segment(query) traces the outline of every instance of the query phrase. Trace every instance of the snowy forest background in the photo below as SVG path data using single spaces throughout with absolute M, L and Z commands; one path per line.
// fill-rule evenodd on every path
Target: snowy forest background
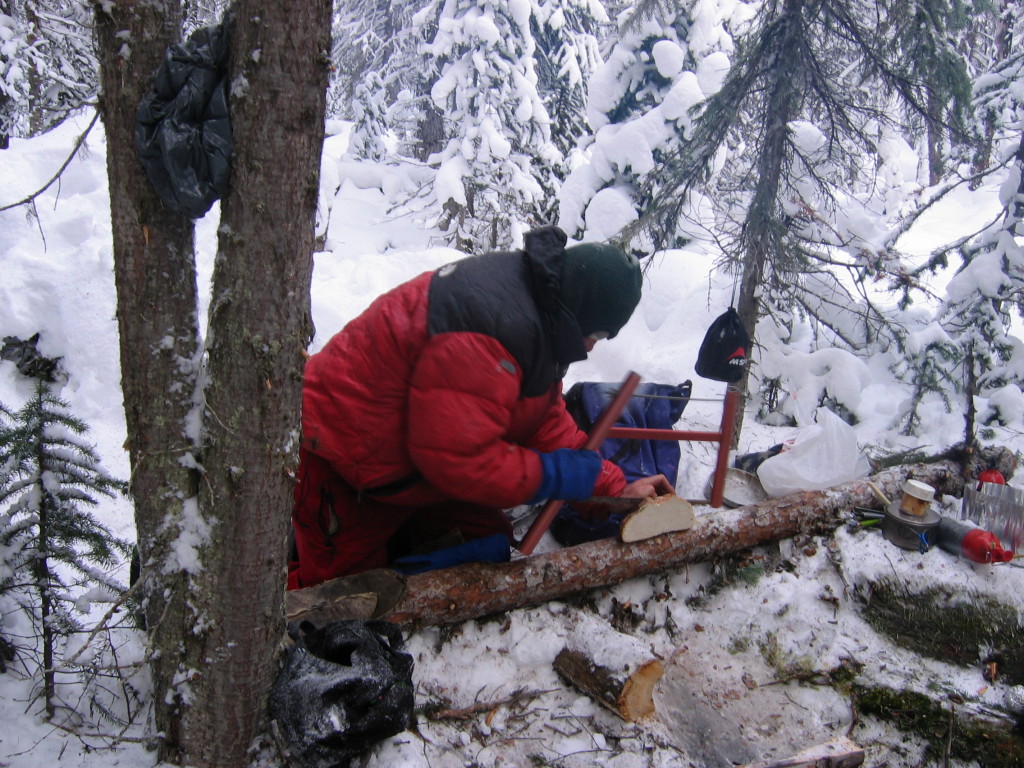
M 354 122 L 349 153 L 408 189 L 387 191 L 438 230 L 437 240 L 465 251 L 511 247 L 529 227 L 555 221 L 573 238 L 611 240 L 643 257 L 697 239 L 713 239 L 723 268 L 734 276 L 736 305 L 758 342 L 753 385 L 760 419 L 779 424 L 807 422 L 811 410 L 795 406 L 794 386 L 816 389 L 800 403 L 827 403 L 852 417 L 858 388 L 827 375 L 841 357 L 888 359 L 891 374 L 910 388 L 898 425 L 906 435 L 918 430 L 922 406 L 933 396 L 964 416 L 964 440 L 971 442 L 991 424 L 1011 424 L 1024 413 L 1022 348 L 1013 328 L 1021 309 L 1021 247 L 1015 238 L 1022 213 L 1022 125 L 1021 7 L 1015 2 L 740 2 L 458 1 L 439 2 L 354 2 L 337 4 L 334 19 L 329 116 Z M 6 0 L 0 6 L 0 141 L 43 133 L 96 98 L 97 78 L 89 8 L 86 3 Z M 937 199 L 980 187 L 995 176 L 1002 183 L 1001 204 L 922 260 L 903 253 L 899 238 Z M 786 381 L 786 357 L 825 350 L 816 382 Z M 185 2 L 186 30 L 219 20 L 227 3 Z
M 766 427 L 804 426 L 822 404 L 856 424 L 865 383 L 886 380 L 900 397 L 870 454 L 897 461 L 908 448 L 1011 441 L 1020 435 L 1024 410 L 1024 360 L 1020 334 L 1024 192 L 1024 57 L 1020 45 L 1024 15 L 1021 2 L 855 2 L 848 0 L 617 2 L 449 1 L 336 3 L 333 18 L 327 133 L 347 131 L 344 164 L 324 167 L 316 237 L 324 244 L 335 195 L 343 180 L 382 191 L 396 217 L 429 231 L 431 243 L 469 252 L 516 246 L 530 227 L 554 221 L 574 239 L 612 241 L 646 259 L 699 242 L 715 254 L 715 269 L 732 283 L 731 297 L 755 339 L 745 416 Z M 88 133 L 99 94 L 93 15 L 116 6 L 106 2 L 0 0 L 0 146 L 45 135 L 73 115 Z M 115 490 L 74 434 L 80 426 L 41 390 L 37 403 L 67 442 L 60 457 L 74 456 L 89 496 Z M 84 551 L 101 565 L 124 555 L 126 544 L 94 529 L 69 532 L 68 566 Z M 905 234 L 950 200 L 971 215 L 935 225 L 935 246 L 925 255 L 906 246 Z M 80 632 L 75 590 L 60 584 L 31 605 L 68 617 L 68 628 Z M 221 19 L 228 3 L 185 2 L 184 33 Z M 124 588 L 91 564 L 72 583 L 97 594 Z M 0 521 L 6 547 L 35 523 L 15 504 Z M 35 197 L 0 201 L 3 209 L 38 218 Z M 958 430 L 934 441 L 939 414 L 957 416 Z M 18 482 L 0 488 L 3 501 L 20 499 Z M 12 585 L 9 572 L 0 572 L 0 592 Z M 382 242 L 401 230 L 380 228 Z

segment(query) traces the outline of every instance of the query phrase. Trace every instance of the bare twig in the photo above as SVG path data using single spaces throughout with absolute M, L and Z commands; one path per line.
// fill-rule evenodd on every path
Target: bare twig
M 285 764 L 290 766 L 295 764 L 287 743 L 281 731 L 277 719 L 272 719 L 269 724 L 269 728 L 280 757 Z
M 142 582 L 141 577 L 138 581 L 122 594 L 116 602 L 112 604 L 110 608 L 93 629 L 77 652 L 69 658 L 63 661 L 56 669 L 60 669 L 68 666 L 72 664 L 83 654 L 97 634 L 107 628 L 109 621 L 117 610 L 122 607 L 134 594 L 139 588 Z
M 91 130 L 99 119 L 99 111 L 97 110 L 89 124 L 83 132 L 76 140 L 71 152 L 57 171 L 44 186 L 29 195 L 22 200 L 0 207 L 0 212 L 30 203 L 34 203 L 35 199 L 44 192 L 58 180 L 80 149 Z
M 425 716 L 430 720 L 434 721 L 450 719 L 459 720 L 469 719 L 483 712 L 489 712 L 501 706 L 512 704 L 524 699 L 532 698 L 552 692 L 551 690 L 531 690 L 521 689 L 513 692 L 510 696 L 500 700 L 484 702 L 477 702 L 465 708 L 448 708 L 425 712 Z
M 87 738 L 104 740 L 111 742 L 101 747 L 94 744 L 85 745 L 91 750 L 104 749 L 112 749 L 116 747 L 118 743 L 148 743 L 152 738 L 148 736 L 130 736 L 122 734 L 118 735 L 97 732 L 89 733 L 82 733 L 72 726 L 65 725 L 60 723 L 51 723 L 55 729 L 63 731 L 72 735 L 83 741 Z

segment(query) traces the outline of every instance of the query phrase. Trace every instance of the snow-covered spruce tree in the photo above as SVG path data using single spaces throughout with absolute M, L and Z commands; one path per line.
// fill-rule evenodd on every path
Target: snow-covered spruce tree
M 588 82 L 587 121 L 594 135 L 586 148 L 587 162 L 577 164 L 559 193 L 559 223 L 568 233 L 589 239 L 615 238 L 650 205 L 650 191 L 644 188 L 646 178 L 658 174 L 661 164 L 687 140 L 693 127 L 690 109 L 718 90 L 729 67 L 734 33 L 744 28 L 753 10 L 746 4 L 725 5 L 699 0 L 677 4 L 654 0 L 641 0 L 626 14 L 609 53 Z M 640 255 L 651 253 L 647 242 L 640 237 L 631 242 Z
M 905 348 L 907 366 L 900 376 L 910 385 L 910 392 L 898 409 L 893 427 L 902 423 L 901 433 L 905 435 L 917 434 L 922 424 L 922 411 L 930 399 L 938 399 L 949 413 L 957 402 L 957 394 L 965 390 L 965 383 L 962 379 L 964 356 L 961 346 L 937 323 L 933 323 L 925 329 L 909 336 Z M 968 405 L 972 413 L 974 408 L 972 400 Z
M 422 54 L 420 47 L 436 34 L 437 4 L 410 0 L 391 2 L 384 0 L 362 0 L 336 6 L 333 13 L 332 72 L 328 95 L 328 114 L 354 120 L 349 150 L 357 158 L 398 162 L 411 158 L 422 163 L 443 145 L 440 114 L 430 101 L 430 86 L 436 78 L 438 62 Z
M 353 106 L 359 98 L 357 91 L 370 73 L 387 82 L 394 70 L 393 61 L 406 45 L 405 35 L 409 14 L 415 11 L 419 4 L 401 0 L 390 2 L 386 0 L 357 0 L 334 5 L 332 16 L 332 44 L 331 59 L 332 69 L 327 98 L 328 115 L 349 120 L 354 117 Z
M 969 52 L 976 72 L 982 73 L 976 87 L 979 94 L 975 114 L 978 124 L 976 132 L 978 137 L 971 160 L 975 174 L 970 181 L 971 189 L 977 189 L 981 184 L 982 174 L 991 166 L 997 127 L 1003 124 L 1003 100 L 999 95 L 1005 93 L 1005 80 L 999 76 L 996 68 L 1000 62 L 1007 63 L 1014 57 L 1011 48 L 1014 37 L 1013 28 L 1019 21 L 1023 9 L 1020 0 L 999 0 L 999 2 L 978 10 L 971 24 Z M 993 82 L 985 83 L 991 74 L 997 75 Z
M 437 12 L 437 32 L 421 51 L 439 64 L 439 75 L 431 88 L 431 101 L 443 119 L 443 147 L 428 160 L 438 167 L 432 190 L 437 203 L 443 210 L 439 225 L 454 246 L 468 251 L 508 246 L 521 240 L 522 231 L 543 221 L 548 204 L 542 180 L 551 179 L 562 158 L 551 140 L 550 118 L 538 92 L 534 55 L 536 46 L 531 29 L 532 3 L 528 0 L 507 3 L 494 0 L 453 0 L 432 6 Z
M 965 403 L 965 444 L 974 445 L 977 441 L 977 420 L 987 424 L 1020 425 L 1024 412 L 1024 342 L 1012 332 L 1012 314 L 1024 318 L 1024 250 L 1018 233 L 1024 230 L 1024 133 L 1022 133 L 1003 188 L 1004 207 L 1000 219 L 980 235 L 973 244 L 961 249 L 963 262 L 947 287 L 947 296 L 940 314 L 942 325 L 962 350 Z M 974 404 L 977 396 L 988 398 L 988 408 L 975 418 Z
M 384 161 L 389 154 L 387 109 L 385 104 L 386 88 L 383 80 L 377 72 L 367 72 L 361 83 L 356 86 L 351 111 L 354 122 L 347 151 L 355 156 L 376 162 Z
M 23 607 L 32 614 L 40 637 L 42 695 L 46 712 L 52 717 L 58 705 L 54 666 L 61 644 L 84 629 L 74 611 L 87 590 L 92 600 L 113 601 L 126 589 L 109 575 L 109 571 L 130 554 L 130 545 L 117 537 L 87 509 L 97 505 L 99 496 L 112 497 L 125 490 L 125 484 L 103 472 L 94 449 L 81 439 L 87 430 L 86 424 L 71 414 L 68 404 L 53 393 L 51 383 L 39 379 L 33 397 L 15 414 L 3 409 L 4 423 L 0 430 L 0 464 L 4 469 L 0 482 L 0 502 L 8 519 L 8 530 L 23 529 L 14 539 L 19 544 L 11 578 L 24 590 Z
M 0 672 L 6 672 L 6 663 L 16 658 L 19 652 L 15 634 L 22 634 L 15 626 L 19 614 L 23 612 L 22 605 L 26 603 L 30 584 L 28 573 L 29 552 L 32 542 L 32 530 L 37 520 L 34 516 L 20 514 L 15 511 L 0 512 Z M 14 416 L 0 404 L 0 417 L 8 419 Z
M 978 223 L 981 232 L 936 250 L 928 261 L 907 277 L 911 280 L 948 265 L 951 255 L 959 259 L 954 277 L 950 281 L 926 345 L 910 350 L 915 392 L 914 406 L 903 411 L 905 433 L 917 428 L 917 404 L 929 392 L 941 398 L 948 411 L 962 396 L 964 419 L 964 445 L 975 445 L 983 428 L 991 434 L 991 424 L 1018 424 L 1024 414 L 1024 397 L 1020 394 L 1024 379 L 1024 344 L 1013 332 L 1012 315 L 1024 316 L 1024 251 L 1020 243 L 1024 213 L 1024 104 L 1021 94 L 1024 83 L 1024 55 L 1014 49 L 1014 41 L 1024 37 L 1024 2 L 1004 2 L 1000 8 L 1003 25 L 998 28 L 999 39 L 990 48 L 995 57 L 976 79 L 976 112 L 980 121 L 978 135 L 984 162 L 974 158 L 975 175 L 967 179 L 973 188 L 1002 175 L 1000 194 L 1002 208 L 993 220 Z M 981 413 L 976 412 L 976 402 L 988 403 Z M 904 288 L 903 301 L 908 301 L 908 291 Z
M 94 97 L 97 91 L 97 64 L 92 36 L 91 12 L 83 0 L 4 0 L 0 5 L 0 146 L 6 143 L 7 137 L 37 135 L 55 126 Z
M 558 188 L 568 171 L 584 130 L 583 108 L 586 80 L 599 59 L 598 33 L 607 16 L 598 0 L 523 0 L 512 4 L 455 2 L 383 3 L 373 0 L 364 4 L 352 4 L 335 12 L 335 76 L 332 86 L 334 113 L 355 119 L 349 150 L 357 157 L 399 163 L 427 164 L 438 172 L 435 183 L 428 183 L 418 192 L 457 246 L 472 248 L 515 242 L 520 224 L 553 220 Z
M 547 0 L 535 3 L 531 21 L 531 29 L 536 44 L 534 56 L 537 76 L 537 88 L 551 121 L 551 139 L 568 165 L 555 170 L 561 180 L 573 168 L 581 141 L 589 132 L 585 117 L 587 86 L 592 74 L 601 65 L 600 42 L 611 27 L 605 9 L 598 0 Z
M 965 125 L 971 94 L 963 42 L 963 34 L 974 11 L 982 11 L 989 3 L 958 0 L 904 0 L 892 3 L 887 23 L 894 26 L 897 34 L 883 36 L 885 47 L 881 53 L 905 64 L 908 84 L 915 84 L 923 96 L 926 109 L 922 117 L 925 137 L 926 183 L 931 186 L 939 183 L 945 174 L 946 158 L 950 155 L 951 147 L 964 147 L 967 137 Z M 908 116 L 912 126 L 917 116 L 912 109 Z M 912 94 L 911 100 L 919 98 L 918 94 Z

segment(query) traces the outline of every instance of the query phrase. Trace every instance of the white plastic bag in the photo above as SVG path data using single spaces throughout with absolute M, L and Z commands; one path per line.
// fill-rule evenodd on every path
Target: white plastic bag
M 798 432 L 791 447 L 761 463 L 756 472 L 766 492 L 772 497 L 779 497 L 800 491 L 822 490 L 866 476 L 870 468 L 866 459 L 859 450 L 853 428 L 839 417 L 826 408 L 819 408 L 816 415 L 817 423 Z

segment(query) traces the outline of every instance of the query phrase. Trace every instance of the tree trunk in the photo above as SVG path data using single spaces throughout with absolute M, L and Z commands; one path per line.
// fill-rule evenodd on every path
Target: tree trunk
M 975 23 L 972 27 L 972 58 L 976 61 L 998 60 L 1007 58 L 1013 44 L 1013 33 L 1006 19 L 1013 16 L 1017 0 L 1001 0 L 996 7 L 989 11 L 979 10 L 975 16 Z M 995 139 L 995 124 L 997 115 L 993 109 L 987 107 L 980 116 L 981 132 L 976 150 L 972 173 L 977 174 L 990 169 L 992 160 L 992 149 Z M 985 39 L 988 35 L 980 35 L 981 30 L 991 34 L 994 43 L 992 52 L 985 50 L 984 46 L 977 43 L 978 38 Z M 974 178 L 968 186 L 972 189 L 978 189 L 982 183 L 982 178 Z M 981 53 L 974 53 L 975 46 L 982 49 Z
M 994 50 L 991 55 L 992 59 L 998 61 L 1006 58 L 1010 53 L 1013 35 L 1007 19 L 1013 16 L 1013 0 L 1003 0 L 995 11 L 986 13 L 982 11 L 994 28 Z M 973 173 L 977 174 L 990 169 L 996 128 L 997 114 L 992 108 L 985 108 L 981 118 L 981 135 L 972 169 Z M 971 181 L 969 188 L 973 190 L 979 189 L 984 180 L 979 178 Z
M 45 492 L 39 499 L 36 548 L 37 552 L 32 570 L 32 575 L 39 593 L 42 654 L 43 688 L 43 698 L 45 710 L 48 718 L 52 718 L 55 713 L 56 686 L 55 681 L 54 656 L 55 634 L 51 618 L 53 611 L 53 591 L 55 586 L 52 579 L 49 559 L 51 536 L 50 526 L 53 509 L 53 497 Z M 44 455 L 42 434 L 38 432 L 33 436 L 37 441 L 35 460 L 40 473 L 44 472 L 47 465 Z M 36 390 L 37 405 L 41 411 L 42 390 Z
M 978 444 L 976 433 L 976 413 L 975 398 L 977 394 L 977 374 L 974 355 L 974 342 L 969 340 L 963 362 L 964 370 L 964 394 L 965 408 L 964 415 L 965 423 L 964 446 L 974 446 Z
M 135 113 L 169 45 L 180 41 L 180 4 L 176 1 L 130 0 L 97 6 L 96 19 L 101 76 L 100 108 L 107 136 L 107 157 L 123 393 L 131 468 L 130 492 L 134 502 L 151 657 L 156 730 L 164 735 L 160 757 L 170 759 L 179 738 L 176 704 L 171 704 L 177 680 L 190 669 L 179 650 L 182 636 L 190 634 L 197 617 L 188 603 L 191 593 L 188 577 L 189 564 L 179 560 L 177 544 L 188 540 L 187 500 L 195 499 L 200 479 L 192 459 L 198 450 L 188 425 L 193 410 L 199 350 L 198 308 L 192 222 L 165 207 L 146 178 L 134 148 Z
M 324 0 L 295 4 L 242 0 L 235 5 L 231 31 L 231 119 L 235 144 L 230 192 L 224 199 L 207 339 L 209 383 L 205 391 L 207 440 L 201 460 L 206 472 L 199 496 L 201 508 L 212 526 L 215 545 L 203 552 L 204 570 L 193 579 L 205 620 L 203 631 L 183 637 L 190 669 L 210 670 L 209 659 L 217 659 L 216 674 L 204 674 L 193 682 L 192 701 L 181 713 L 180 762 L 198 766 L 238 766 L 246 764 L 246 750 L 263 725 L 267 694 L 278 670 L 278 655 L 284 635 L 283 613 L 292 490 L 289 476 L 296 463 L 304 351 L 312 335 L 309 297 L 330 46 L 331 2 Z
M 876 499 L 866 480 L 860 480 L 821 492 L 804 492 L 736 509 L 699 516 L 695 528 L 624 545 L 610 538 L 498 564 L 469 564 L 407 576 L 404 592 L 391 607 L 378 613 L 378 617 L 408 627 L 454 624 L 467 620 L 560 598 L 689 562 L 696 562 L 803 533 L 831 532 L 853 506 L 870 506 Z M 964 479 L 960 464 L 951 461 L 897 468 L 876 475 L 871 479 L 890 498 L 899 498 L 901 485 L 908 475 L 934 486 L 941 493 L 963 495 Z M 331 608 L 332 594 L 346 594 L 330 582 L 321 585 L 288 593 L 290 619 L 322 623 L 340 618 Z
M 945 126 L 943 122 L 943 108 L 944 104 L 933 88 L 929 88 L 927 96 L 927 111 L 928 115 L 926 123 L 928 158 L 929 186 L 934 186 L 940 182 L 944 173 L 944 156 L 943 151 Z
M 283 637 L 283 599 L 290 486 L 285 472 L 292 466 L 299 413 L 303 349 L 310 336 L 309 295 L 314 219 L 318 187 L 329 45 L 330 4 L 324 0 L 295 6 L 242 0 L 231 35 L 232 124 L 235 137 L 231 191 L 223 203 L 220 250 L 215 268 L 207 372 L 202 376 L 192 222 L 164 208 L 144 175 L 134 151 L 134 113 L 169 45 L 180 40 L 182 11 L 178 1 L 129 0 L 96 6 L 103 94 L 101 108 L 106 128 L 124 397 L 150 641 L 155 725 L 161 736 L 159 760 L 198 768 L 247 766 L 250 746 L 263 724 L 267 692 L 277 672 L 277 653 Z
M 656 709 L 653 694 L 653 689 L 664 673 L 664 667 L 649 647 L 637 638 L 614 630 L 602 619 L 583 613 L 577 617 L 578 621 L 553 663 L 554 671 L 624 720 L 633 722 L 653 715 Z
M 737 768 L 855 768 L 863 764 L 864 758 L 864 749 L 846 737 L 840 737 L 831 741 L 811 747 L 789 757 L 775 760 L 760 761 L 741 766 Z
M 774 43 L 773 50 L 780 52 L 772 69 L 774 81 L 762 114 L 763 120 L 759 133 L 763 137 L 759 146 L 756 177 L 758 181 L 742 230 L 743 262 L 736 312 L 753 340 L 761 311 L 761 294 L 764 288 L 767 269 L 774 259 L 783 237 L 779 196 L 787 153 L 789 123 L 796 114 L 799 98 L 797 83 L 793 75 L 795 62 L 790 61 L 784 54 L 797 48 L 796 40 L 803 32 L 800 21 L 804 0 L 786 0 L 784 15 L 788 20 L 784 28 L 784 39 Z M 742 405 L 737 411 L 731 448 L 736 448 L 739 444 L 745 409 Z M 736 385 L 745 396 L 749 396 L 750 366 Z

